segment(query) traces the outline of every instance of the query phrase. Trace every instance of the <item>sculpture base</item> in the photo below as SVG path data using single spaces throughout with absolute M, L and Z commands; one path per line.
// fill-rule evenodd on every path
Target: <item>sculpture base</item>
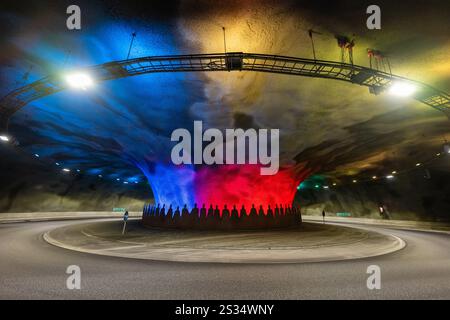
M 172 216 L 164 215 L 160 216 L 156 215 L 144 215 L 142 218 L 142 224 L 147 227 L 170 228 L 196 230 L 223 230 L 264 229 L 291 228 L 289 227 L 299 226 L 302 222 L 301 215 L 299 214 L 290 213 L 281 216 L 261 215 L 238 217 L 202 217 L 189 215 L 181 216 Z

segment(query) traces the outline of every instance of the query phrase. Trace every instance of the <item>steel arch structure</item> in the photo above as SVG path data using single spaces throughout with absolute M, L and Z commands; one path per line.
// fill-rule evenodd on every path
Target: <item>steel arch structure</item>
M 388 88 L 394 82 L 399 81 L 413 83 L 418 89 L 413 97 L 417 100 L 444 113 L 450 118 L 450 95 L 426 84 L 398 76 L 361 66 L 339 62 L 309 59 L 286 56 L 236 52 L 228 53 L 184 55 L 158 56 L 151 56 L 111 62 L 78 70 L 87 72 L 98 82 L 149 73 L 164 72 L 189 72 L 250 71 L 263 72 L 339 80 L 368 87 L 371 93 L 378 94 Z M 14 90 L 0 100 L 0 130 L 7 130 L 9 120 L 12 115 L 30 102 L 66 89 L 68 85 L 61 75 L 51 75 L 39 80 Z

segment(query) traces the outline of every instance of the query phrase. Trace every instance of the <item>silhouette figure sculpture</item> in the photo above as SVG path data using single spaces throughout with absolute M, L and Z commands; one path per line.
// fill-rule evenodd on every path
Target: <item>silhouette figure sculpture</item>
M 244 205 L 242 205 L 242 207 L 240 211 L 240 218 L 245 218 L 247 215 L 246 210 Z
M 201 209 L 200 210 L 200 217 L 203 221 L 206 217 L 206 209 L 205 204 L 203 204 Z
M 201 229 L 247 229 L 280 227 L 299 226 L 302 222 L 301 207 L 291 204 L 275 204 L 274 210 L 269 204 L 264 210 L 264 206 L 260 204 L 257 209 L 253 203 L 248 215 L 244 204 L 239 211 L 235 203 L 230 210 L 225 203 L 222 210 L 216 205 L 210 204 L 208 209 L 203 202 L 201 209 L 195 203 L 190 213 L 186 203 L 180 213 L 180 207 L 176 205 L 176 211 L 170 203 L 166 209 L 166 204 L 145 204 L 142 208 L 142 221 L 145 226 L 186 228 Z M 325 216 L 325 210 L 321 213 Z
M 257 213 L 261 216 L 264 216 L 265 215 L 264 210 L 262 205 L 260 205 L 259 212 Z
M 220 210 L 217 204 L 216 207 L 214 211 L 214 218 L 218 220 L 220 220 Z
M 211 203 L 210 206 L 208 210 L 208 215 L 207 217 L 209 218 L 213 218 L 214 212 L 213 206 Z
M 230 212 L 227 207 L 227 205 L 224 205 L 224 208 L 222 212 L 222 219 L 229 219 L 230 217 Z
M 274 215 L 275 213 L 275 218 L 279 218 L 280 214 L 279 208 L 277 204 L 275 207 Z
M 250 215 L 248 215 L 252 218 L 255 218 L 257 216 L 257 212 L 254 204 L 252 204 L 252 207 L 250 211 Z
M 239 218 L 239 214 L 237 208 L 236 210 L 236 205 L 233 205 L 233 208 L 231 212 L 231 217 L 233 220 L 237 220 Z
M 199 217 L 199 211 L 197 206 L 197 202 L 196 204 L 195 202 L 194 207 L 191 212 L 191 218 L 195 218 L 195 219 Z
M 269 204 L 268 206 L 267 215 L 269 218 L 273 218 L 273 212 Z
M 187 208 L 187 205 L 185 204 L 182 210 L 182 215 L 181 215 L 183 219 L 187 219 L 189 215 L 189 212 Z

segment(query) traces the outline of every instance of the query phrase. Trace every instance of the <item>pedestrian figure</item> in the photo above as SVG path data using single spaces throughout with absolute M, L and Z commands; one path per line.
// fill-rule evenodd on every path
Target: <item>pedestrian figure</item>
M 324 210 L 322 211 L 323 223 L 325 223 L 325 211 Z

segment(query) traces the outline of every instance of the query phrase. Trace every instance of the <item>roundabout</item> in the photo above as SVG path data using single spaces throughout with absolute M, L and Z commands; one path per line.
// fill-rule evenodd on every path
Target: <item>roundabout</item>
M 365 229 L 318 223 L 304 223 L 300 226 L 284 230 L 265 230 L 213 231 L 146 228 L 141 225 L 139 220 L 131 220 L 128 225 L 126 234 L 122 236 L 122 222 L 115 220 L 108 220 L 85 223 L 80 223 L 56 228 L 45 233 L 44 238 L 50 244 L 67 249 L 87 253 L 108 256 L 149 260 L 206 263 L 299 263 L 346 260 L 372 257 L 395 252 L 405 247 L 405 242 L 401 239 L 388 233 L 371 231 Z

